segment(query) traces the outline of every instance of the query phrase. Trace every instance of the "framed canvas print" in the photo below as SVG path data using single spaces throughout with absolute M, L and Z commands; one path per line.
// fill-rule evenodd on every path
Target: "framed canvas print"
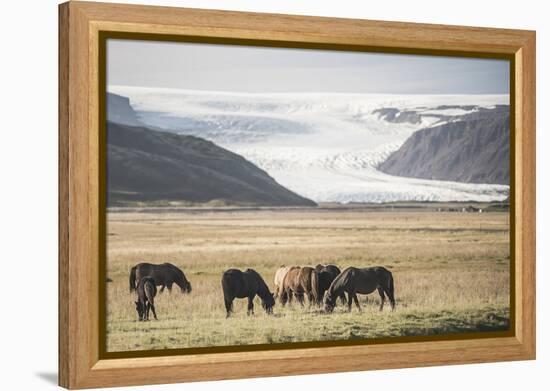
M 60 318 L 59 371 L 60 386 L 82 388 L 530 359 L 535 359 L 535 32 L 528 31 L 80 2 L 60 4 L 59 125 L 60 154 L 59 265 Z

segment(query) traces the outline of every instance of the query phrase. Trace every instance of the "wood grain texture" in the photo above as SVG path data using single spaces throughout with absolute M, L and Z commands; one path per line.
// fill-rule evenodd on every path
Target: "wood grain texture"
M 522 160 L 516 159 L 516 165 L 522 169 L 522 182 L 517 184 L 516 191 L 522 195 L 520 220 L 522 221 L 522 251 L 520 255 L 521 275 L 521 282 L 517 282 L 521 287 L 521 303 L 516 303 L 522 312 L 522 317 L 518 322 L 522 327 L 521 333 L 517 333 L 531 358 L 535 359 L 536 341 L 536 323 L 535 314 L 536 304 L 535 299 L 536 285 L 536 231 L 536 122 L 536 38 L 534 33 L 530 33 L 529 38 L 516 56 L 521 59 L 521 74 L 516 76 L 521 78 L 521 88 L 516 91 L 517 98 L 521 101 L 521 113 L 518 113 L 521 129 Z
M 59 316 L 59 364 L 59 383 L 64 385 L 69 384 L 68 376 L 70 372 L 69 361 L 70 353 L 68 349 L 69 345 L 69 330 L 67 326 L 69 322 L 68 300 L 69 292 L 68 287 L 69 278 L 67 273 L 68 269 L 69 253 L 68 249 L 69 243 L 69 185 L 68 181 L 69 175 L 68 153 L 69 147 L 69 93 L 68 89 L 69 83 L 68 71 L 69 67 L 68 32 L 69 23 L 68 6 L 59 7 L 59 106 L 58 110 L 59 120 L 59 133 L 58 148 L 59 152 L 58 199 L 59 216 L 58 221 L 59 230 L 58 243 L 59 259 L 58 270 L 59 288 L 58 286 L 59 298 L 58 308 Z
M 535 32 L 528 31 L 311 17 L 79 2 L 70 2 L 60 5 L 59 48 L 59 257 L 59 384 L 68 388 L 81 388 L 316 373 L 528 359 L 535 358 Z M 515 176 L 516 197 L 515 202 L 515 303 L 517 319 L 514 337 L 428 342 L 417 342 L 252 352 L 205 354 L 167 357 L 99 360 L 99 343 L 98 262 L 99 166 L 98 37 L 100 31 L 117 31 L 287 42 L 291 43 L 354 45 L 383 50 L 428 50 L 465 51 L 479 55 L 513 55 L 515 62 L 515 111 L 514 120 L 516 153 Z

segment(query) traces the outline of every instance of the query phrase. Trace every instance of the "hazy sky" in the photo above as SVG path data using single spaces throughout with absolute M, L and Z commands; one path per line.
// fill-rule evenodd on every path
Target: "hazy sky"
M 107 76 L 109 85 L 118 85 L 245 92 L 339 92 L 461 94 L 494 94 L 509 93 L 509 61 L 496 60 L 427 56 L 385 54 L 239 46 L 158 42 L 109 39 L 107 47 Z

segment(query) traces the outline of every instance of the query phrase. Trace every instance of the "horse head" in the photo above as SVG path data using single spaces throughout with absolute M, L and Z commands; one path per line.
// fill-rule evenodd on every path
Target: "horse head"
M 181 288 L 181 292 L 184 293 L 191 293 L 192 289 L 192 287 L 189 281 L 185 280 L 183 286 Z
M 336 300 L 332 295 L 330 292 L 328 292 L 325 299 L 325 312 L 329 313 L 333 312 L 334 308 L 336 304 Z
M 262 299 L 262 306 L 266 312 L 266 313 L 271 314 L 273 313 L 273 306 L 275 305 L 275 301 L 273 293 L 269 292 L 267 293 L 270 293 L 264 297 L 266 298 Z
M 144 320 L 145 316 L 145 312 L 142 303 L 139 301 L 135 301 L 136 309 L 136 310 L 138 314 L 139 321 L 140 321 Z

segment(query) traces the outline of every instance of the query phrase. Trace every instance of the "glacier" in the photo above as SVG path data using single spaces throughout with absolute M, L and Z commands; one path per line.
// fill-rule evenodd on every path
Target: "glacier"
M 490 184 L 474 184 L 400 177 L 385 174 L 375 169 L 414 132 L 423 128 L 460 120 L 460 116 L 497 105 L 509 104 L 509 95 L 411 95 L 344 93 L 248 93 L 151 88 L 119 86 L 109 86 L 108 91 L 128 98 L 142 123 L 155 129 L 202 137 L 244 157 L 264 170 L 283 186 L 317 202 L 372 202 L 377 203 L 397 201 L 500 201 L 508 198 L 509 186 Z M 389 109 L 397 113 L 390 118 L 381 114 L 380 109 Z

